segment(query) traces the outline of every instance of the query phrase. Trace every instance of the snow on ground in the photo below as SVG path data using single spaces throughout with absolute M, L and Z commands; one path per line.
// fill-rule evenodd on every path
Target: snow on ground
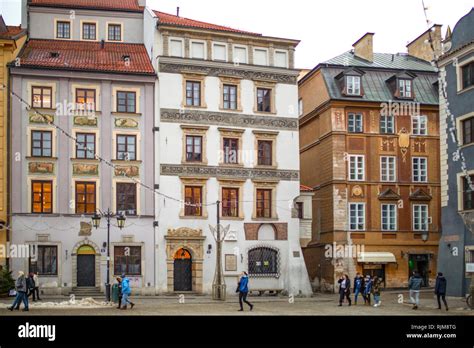
M 29 307 L 34 308 L 85 308 L 83 307 L 92 308 L 97 308 L 112 307 L 117 305 L 113 303 L 108 303 L 104 301 L 97 301 L 92 298 L 85 298 L 80 300 L 70 299 L 69 301 L 55 302 L 35 302 L 29 301 Z M 0 304 L 0 308 L 6 308 L 11 306 L 11 304 Z M 21 303 L 21 308 L 23 307 L 23 303 Z

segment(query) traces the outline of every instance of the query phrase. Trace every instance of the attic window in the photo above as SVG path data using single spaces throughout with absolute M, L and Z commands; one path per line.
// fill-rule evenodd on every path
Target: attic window
M 130 61 L 130 55 L 126 54 L 124 55 L 122 55 L 122 60 L 126 62 L 129 61 Z
M 58 58 L 59 56 L 59 52 L 50 52 L 51 59 L 52 58 Z
M 357 95 L 357 96 L 361 95 L 361 80 L 360 76 L 349 75 L 347 76 L 346 77 L 346 90 L 348 95 Z
M 413 98 L 412 87 L 412 80 L 408 79 L 398 79 L 398 83 L 399 97 L 402 98 Z

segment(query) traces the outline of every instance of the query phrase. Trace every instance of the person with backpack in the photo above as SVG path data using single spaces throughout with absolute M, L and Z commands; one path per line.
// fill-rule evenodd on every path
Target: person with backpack
M 122 292 L 122 300 L 121 302 L 122 306 L 121 310 L 126 310 L 127 308 L 127 304 L 130 304 L 130 309 L 132 309 L 136 305 L 128 299 L 131 294 L 130 280 L 127 278 L 125 274 L 122 274 Z
M 358 294 L 359 295 L 360 293 L 363 298 L 364 296 L 364 278 L 359 274 L 361 273 L 357 273 L 355 278 L 354 279 L 354 304 L 357 305 Z
M 381 287 L 382 279 L 376 276 L 374 276 L 372 287 L 372 292 L 374 300 L 374 307 L 379 307 L 381 304 Z
M 347 299 L 349 307 L 352 304 L 350 296 L 350 288 L 351 286 L 350 282 L 349 277 L 346 273 L 338 280 L 339 286 L 339 306 L 342 306 L 342 304 L 345 298 Z
M 418 309 L 420 292 L 422 283 L 422 279 L 418 272 L 414 271 L 412 276 L 410 278 L 408 283 L 409 293 L 410 299 L 412 304 L 414 305 L 412 309 L 416 310 Z
M 371 297 L 372 287 L 373 283 L 371 278 L 370 275 L 367 275 L 364 284 L 365 288 L 364 286 L 363 296 L 365 305 L 371 305 Z
M 20 303 L 23 302 L 24 306 L 23 312 L 24 311 L 29 311 L 28 299 L 27 294 L 27 288 L 26 279 L 23 271 L 19 271 L 18 273 L 18 277 L 15 282 L 16 297 L 12 305 L 13 306 L 8 307 L 9 311 L 13 311 L 14 309 L 19 310 L 20 306 Z
M 446 296 L 447 282 L 446 278 L 443 275 L 443 273 L 439 272 L 436 279 L 435 288 L 435 294 L 437 295 L 438 309 L 442 310 L 441 301 L 440 302 L 441 298 L 445 306 L 446 311 L 448 311 L 449 310 L 447 302 L 445 296 Z
M 250 311 L 252 311 L 254 306 L 249 302 L 247 301 L 248 291 L 249 293 L 248 284 L 248 275 L 245 271 L 241 273 L 241 277 L 238 283 L 236 291 L 237 292 L 239 293 L 239 301 L 240 307 L 239 311 L 244 311 L 243 306 L 243 302 L 244 302 L 250 307 Z

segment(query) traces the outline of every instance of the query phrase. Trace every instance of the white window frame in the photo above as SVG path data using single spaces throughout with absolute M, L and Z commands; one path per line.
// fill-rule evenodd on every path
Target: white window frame
M 248 47 L 243 45 L 233 45 L 233 62 L 239 64 L 248 64 L 249 57 L 248 56 Z M 236 56 L 235 51 L 236 53 L 236 48 L 240 49 L 244 49 L 245 51 L 245 62 L 237 61 L 236 60 Z
M 170 37 L 169 40 L 169 51 L 168 53 L 170 57 L 179 57 L 183 58 L 185 54 L 184 49 L 184 41 L 182 38 Z M 179 41 L 181 44 L 181 54 L 180 56 L 174 55 L 172 53 L 172 41 L 177 42 Z
M 190 40 L 190 58 L 193 59 L 200 59 L 207 60 L 207 50 L 206 41 L 200 40 Z M 203 44 L 203 58 L 195 58 L 193 54 L 193 44 L 197 44 Z
M 380 119 L 379 120 L 380 124 L 379 129 L 381 134 L 394 134 L 395 132 L 395 119 L 394 115 L 390 114 L 388 115 L 380 115 Z M 391 132 L 388 132 L 389 126 L 387 125 L 391 124 Z M 388 120 L 392 119 L 391 120 L 391 121 Z M 384 125 L 384 127 L 381 126 Z M 384 129 L 384 131 L 381 130 Z
M 380 181 L 383 182 L 395 182 L 397 179 L 397 160 L 396 156 L 380 156 Z M 393 175 L 390 172 L 390 164 L 393 163 Z M 384 159 L 386 159 L 385 168 L 384 167 Z M 386 173 L 384 179 L 384 168 Z M 390 178 L 392 176 L 393 176 L 393 178 L 391 181 Z
M 381 205 L 381 230 L 384 231 L 396 231 L 397 229 L 398 224 L 397 217 L 397 204 L 389 204 L 385 203 Z M 386 222 L 384 222 L 384 208 L 387 208 L 386 212 L 387 214 L 386 218 Z M 392 224 L 392 220 L 393 218 L 393 222 Z
M 401 98 L 412 98 L 413 96 L 413 81 L 410 79 L 398 79 L 398 86 L 399 94 Z M 410 86 L 409 87 L 409 88 L 406 87 Z
M 365 156 L 363 155 L 349 155 L 348 158 L 348 180 L 351 181 L 365 181 Z M 354 165 L 355 163 L 354 171 L 355 169 L 355 179 L 352 178 L 351 173 L 351 164 L 353 159 L 355 160 Z M 362 158 L 362 168 L 359 168 L 359 163 L 358 159 L 359 159 Z M 362 178 L 359 178 L 360 172 L 362 169 Z
M 275 67 L 284 68 L 288 68 L 289 66 L 289 55 L 287 50 L 275 50 L 274 53 L 275 54 L 274 65 Z M 277 61 L 276 58 L 277 54 L 283 54 L 281 53 L 285 54 L 285 62 L 284 66 L 277 65 L 276 62 Z
M 212 58 L 214 61 L 227 62 L 228 60 L 228 46 L 226 43 L 222 42 L 213 42 L 212 45 Z M 216 59 L 215 54 L 215 46 L 223 46 L 224 48 L 224 55 L 225 55 L 224 59 Z
M 412 209 L 412 217 L 413 219 L 412 223 L 413 231 L 422 232 L 430 231 L 429 230 L 430 219 L 429 216 L 429 206 L 426 204 L 413 204 Z M 416 225 L 416 220 L 420 218 L 419 226 L 417 229 Z M 427 215 L 426 216 L 426 218 L 425 222 L 421 221 L 423 218 L 423 214 Z M 420 210 L 416 209 L 419 208 Z M 425 212 L 422 211 L 425 210 Z M 421 215 L 419 216 L 416 215 Z
M 426 183 L 428 180 L 428 158 L 426 157 L 413 157 L 412 160 L 412 176 L 413 182 Z M 415 162 L 418 161 L 418 173 L 415 173 Z M 424 169 L 424 174 L 421 166 L 421 160 L 424 160 L 424 164 L 425 168 Z M 424 180 L 422 180 L 422 179 L 424 175 Z
M 361 95 L 361 78 L 360 76 L 352 75 L 347 75 L 346 78 L 346 87 L 347 85 L 346 91 L 348 95 L 352 95 L 359 96 Z
M 267 48 L 261 47 L 254 47 L 253 51 L 254 55 L 254 65 L 263 66 L 268 66 L 269 64 L 269 50 Z M 256 51 L 265 51 L 266 53 L 266 63 L 264 64 L 257 64 L 255 60 L 256 55 Z
M 413 115 L 411 120 L 412 124 L 412 134 L 415 135 L 428 135 L 428 119 L 426 115 Z M 415 128 L 415 120 L 417 125 Z M 423 123 L 424 127 L 421 127 Z
M 365 210 L 366 203 L 362 203 L 358 202 L 360 203 L 349 203 L 348 211 L 348 229 L 351 231 L 365 231 L 366 227 L 366 218 L 365 214 L 366 214 Z M 352 206 L 356 206 L 356 211 L 355 209 L 356 214 L 355 218 L 356 218 L 355 228 L 352 228 L 351 217 L 352 219 L 351 211 L 352 213 Z M 362 228 L 359 228 L 358 224 L 363 224 Z
M 348 126 L 348 132 L 353 133 L 363 133 L 364 131 L 364 118 L 362 113 L 349 112 L 347 118 L 348 116 L 348 123 L 347 128 Z M 351 116 L 355 116 L 352 118 L 353 122 L 352 127 L 352 131 L 351 128 Z M 360 124 L 360 132 L 356 129 L 358 124 Z

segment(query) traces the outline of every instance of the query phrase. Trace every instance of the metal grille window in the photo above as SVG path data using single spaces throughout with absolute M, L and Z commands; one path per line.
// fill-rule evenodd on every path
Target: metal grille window
M 462 122 L 462 129 L 463 145 L 474 143 L 474 118 L 470 118 Z
M 52 157 L 52 131 L 32 131 L 31 136 L 32 136 L 31 147 L 31 157 Z
M 348 116 L 348 131 L 351 133 L 362 133 L 363 131 L 363 115 L 361 114 L 349 113 Z
M 394 182 L 396 179 L 396 157 L 392 156 L 383 156 L 380 158 L 381 176 L 381 181 L 388 182 Z
M 416 182 L 427 182 L 427 158 L 421 157 L 415 157 L 412 159 L 412 163 L 413 181 Z
M 48 214 L 52 213 L 53 199 L 52 185 L 52 181 L 32 181 L 31 186 L 32 184 L 32 201 L 31 199 L 32 207 L 32 213 Z
M 360 155 L 350 155 L 349 158 L 349 180 L 354 181 L 363 181 L 365 177 L 365 169 L 364 156 Z
M 361 94 L 361 90 L 360 85 L 361 87 L 361 81 L 359 76 L 348 76 L 346 77 L 347 89 L 347 94 L 350 95 L 359 95 Z
M 271 89 L 259 88 L 257 90 L 257 110 L 260 112 L 271 112 L 271 93 L 272 93 Z
M 136 152 L 136 135 L 117 135 L 117 160 L 131 161 L 135 161 L 137 159 Z
M 76 182 L 76 214 L 94 214 L 96 211 L 96 184 L 91 182 Z
M 202 216 L 202 187 L 194 186 L 185 186 L 185 216 Z M 193 205 L 186 205 L 191 204 Z
M 76 136 L 77 141 L 76 154 L 76 158 L 81 159 L 94 159 L 95 157 L 95 134 L 91 133 L 78 133 Z
M 40 275 L 58 275 L 57 268 L 58 264 L 57 255 L 58 246 L 52 246 L 38 245 L 36 250 L 37 254 L 36 260 L 29 259 L 29 271 L 32 272 L 37 273 Z
M 238 162 L 239 139 L 233 138 L 225 138 L 223 139 L 224 163 L 227 164 L 237 164 Z
M 56 37 L 62 39 L 70 39 L 70 22 L 64 21 L 59 21 L 57 22 L 56 33 Z
M 38 108 L 48 108 L 48 109 L 52 108 L 52 88 L 50 87 L 32 87 L 32 103 L 33 107 Z
M 189 106 L 201 106 L 201 82 L 195 81 L 187 81 L 186 84 L 186 105 Z
M 428 205 L 413 205 L 413 227 L 414 231 L 428 231 Z
M 118 91 L 117 94 L 117 112 L 132 113 L 136 113 L 136 93 L 132 92 Z
M 472 62 L 466 65 L 465 65 L 461 68 L 462 70 L 462 83 L 463 89 L 465 89 L 469 87 L 474 86 L 474 62 Z
M 412 129 L 413 135 L 427 135 L 427 116 L 425 115 L 414 115 L 416 116 L 412 116 Z
M 194 136 L 188 135 L 190 136 L 186 136 L 186 161 L 189 162 L 201 162 L 202 160 L 202 137 L 200 136 Z
M 222 217 L 239 217 L 239 188 L 222 188 Z
M 121 25 L 117 24 L 109 24 L 108 27 L 108 40 L 111 41 L 121 41 Z
M 395 133 L 394 120 L 394 116 L 392 115 L 381 115 L 380 118 L 380 133 L 385 134 L 391 134 Z
M 224 109 L 235 110 L 237 109 L 237 86 L 233 85 L 224 85 L 223 88 L 223 107 Z
M 254 276 L 279 276 L 279 254 L 278 250 L 268 247 L 259 247 L 249 250 L 248 255 L 248 265 L 249 275 Z
M 256 203 L 257 211 L 257 218 L 271 218 L 272 216 L 272 190 L 270 189 L 257 189 L 257 199 Z
M 360 231 L 365 230 L 365 204 L 361 203 L 350 203 L 349 206 L 349 226 L 351 231 Z
M 141 275 L 141 246 L 114 246 L 114 274 L 117 275 L 125 274 L 128 275 L 133 275 L 137 276 Z
M 382 204 L 382 213 L 381 220 L 382 230 L 385 231 L 395 231 L 397 227 L 397 206 L 394 204 Z
M 86 40 L 96 40 L 96 24 L 94 23 L 83 23 L 83 39 Z
M 116 197 L 117 205 L 117 213 L 126 215 L 133 216 L 137 215 L 137 195 L 136 184 L 132 183 L 117 183 L 116 188 L 117 193 Z
M 472 190 L 466 177 L 464 177 L 463 180 L 463 210 L 470 210 L 474 209 L 474 190 Z M 472 183 L 474 183 L 474 175 L 471 175 L 470 178 Z

